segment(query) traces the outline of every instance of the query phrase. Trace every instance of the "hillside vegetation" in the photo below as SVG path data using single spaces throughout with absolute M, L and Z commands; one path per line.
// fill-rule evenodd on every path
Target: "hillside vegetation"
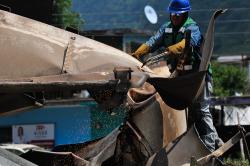
M 125 28 L 140 29 L 144 30 L 147 29 L 156 31 L 160 26 L 163 23 L 167 21 L 169 17 L 166 11 L 169 1 L 155 0 L 105 0 L 73 0 L 73 9 L 81 14 L 82 17 L 85 21 L 84 30 L 92 30 Z M 214 0 L 207 0 L 199 1 L 191 0 L 192 10 L 191 15 L 197 22 L 200 26 L 202 32 L 205 33 L 210 17 L 215 9 L 223 8 L 223 9 L 227 8 L 228 10 L 225 14 L 218 19 L 216 24 L 215 45 L 214 53 L 217 54 L 229 55 L 242 54 L 250 54 L 250 5 L 249 0 L 241 0 L 243 1 L 233 0 L 222 1 Z M 149 23 L 144 14 L 144 5 L 151 5 L 156 11 L 158 15 L 158 23 L 154 25 Z

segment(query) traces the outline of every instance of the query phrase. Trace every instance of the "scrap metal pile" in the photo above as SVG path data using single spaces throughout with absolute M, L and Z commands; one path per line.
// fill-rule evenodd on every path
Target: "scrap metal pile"
M 242 131 L 213 153 L 208 150 L 200 139 L 194 125 L 189 128 L 186 121 L 186 115 L 184 109 L 191 104 L 198 94 L 203 85 L 206 70 L 212 54 L 214 26 L 215 20 L 224 10 L 217 10 L 211 18 L 203 48 L 203 57 L 200 68 L 200 72 L 174 78 L 161 77 L 169 73 L 160 73 L 143 66 L 139 61 L 127 54 L 116 49 L 84 37 L 26 18 L 0 10 L 0 33 L 1 37 L 0 44 L 1 55 L 0 68 L 0 98 L 1 114 L 8 112 L 46 106 L 46 98 L 56 92 L 69 92 L 66 97 L 73 98 L 73 92 L 88 90 L 91 96 L 109 111 L 122 104 L 129 110 L 127 117 L 121 125 L 104 138 L 81 144 L 74 144 L 57 146 L 51 151 L 43 151 L 33 150 L 23 154 L 19 157 L 0 149 L 0 156 L 5 160 L 0 160 L 0 164 L 13 163 L 20 165 L 145 165 L 203 165 L 220 164 L 218 157 L 222 154 L 240 139 L 246 137 Z

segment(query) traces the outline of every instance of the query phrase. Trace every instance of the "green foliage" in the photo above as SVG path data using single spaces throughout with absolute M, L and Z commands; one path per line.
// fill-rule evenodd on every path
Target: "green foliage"
M 238 93 L 243 93 L 243 94 L 247 91 L 249 86 L 248 79 L 248 73 L 246 69 L 239 66 L 230 65 L 220 64 L 215 62 L 213 63 L 212 64 L 213 73 L 214 85 L 214 95 L 217 96 L 230 96 L 235 95 L 236 91 Z
M 79 13 L 72 11 L 71 6 L 72 8 L 72 0 L 56 0 L 55 3 L 55 8 L 54 21 L 53 21 L 56 26 L 64 29 L 67 27 L 72 27 L 76 29 L 78 29 L 83 25 L 84 21 L 81 17 Z
M 227 158 L 227 160 L 226 158 L 224 162 L 229 166 L 249 166 L 249 162 L 247 160 L 239 159 L 235 159 Z

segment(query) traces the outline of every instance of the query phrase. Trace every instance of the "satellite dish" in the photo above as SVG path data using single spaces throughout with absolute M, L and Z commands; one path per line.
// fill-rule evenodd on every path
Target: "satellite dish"
M 158 19 L 158 17 L 155 10 L 150 6 L 148 5 L 146 5 L 144 9 L 144 12 L 146 17 L 150 23 L 155 24 L 157 23 Z

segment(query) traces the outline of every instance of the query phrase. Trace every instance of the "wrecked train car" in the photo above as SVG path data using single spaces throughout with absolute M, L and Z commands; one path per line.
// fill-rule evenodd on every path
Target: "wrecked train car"
M 172 165 L 178 161 L 178 165 L 190 165 L 190 159 L 193 155 L 197 159 L 210 154 L 199 138 L 194 126 L 187 131 L 186 115 L 184 110 L 194 99 L 202 88 L 205 72 L 212 53 L 214 23 L 215 19 L 223 10 L 219 10 L 212 17 L 204 45 L 203 52 L 204 57 L 200 68 L 200 72 L 191 74 L 187 77 L 168 78 L 167 70 L 152 70 L 145 66 L 129 55 L 118 50 L 84 37 L 29 19 L 0 10 L 0 31 L 1 39 L 0 48 L 1 52 L 0 88 L 1 97 L 0 104 L 2 114 L 14 111 L 31 109 L 37 107 L 43 107 L 49 99 L 56 99 L 65 97 L 65 91 L 67 98 L 73 98 L 74 94 L 86 89 L 94 99 L 108 111 L 121 105 L 126 109 L 127 116 L 121 125 L 104 138 L 80 144 L 71 144 L 58 146 L 54 148 L 53 152 L 37 151 L 31 151 L 22 155 L 22 157 L 38 165 L 50 165 L 70 163 L 74 165 L 143 165 L 147 164 L 152 165 Z M 184 152 L 179 157 L 179 149 L 183 149 L 190 140 L 194 149 L 188 153 Z M 190 83 L 195 79 L 197 83 L 190 91 Z M 61 91 L 59 96 L 50 95 Z M 184 79 L 187 85 L 180 84 Z M 163 156 L 161 152 L 169 152 Z M 177 94 L 175 88 L 180 89 Z
M 133 87 L 140 87 L 145 81 L 148 75 L 155 75 L 148 67 L 139 68 L 142 64 L 138 61 L 130 56 L 118 50 L 92 40 L 60 29 L 32 20 L 3 11 L 1 11 L 0 23 L 1 39 L 1 68 L 1 102 L 1 114 L 24 110 L 29 110 L 46 105 L 46 97 L 58 91 L 65 91 L 88 90 L 93 98 L 105 107 L 113 107 L 122 103 L 127 97 L 127 91 Z M 149 132 L 156 131 L 147 137 L 154 143 L 153 147 L 154 151 L 159 149 L 186 131 L 185 117 L 185 113 L 174 110 L 165 104 L 151 85 L 151 91 L 141 92 L 146 96 L 153 96 L 145 102 L 147 106 L 152 105 L 153 108 L 160 103 L 161 107 L 157 107 L 158 113 L 156 118 L 151 118 L 153 127 Z M 169 120 L 163 120 L 163 118 L 172 118 L 171 122 L 176 125 L 163 125 L 163 123 L 169 123 Z M 164 110 L 169 110 L 170 117 L 167 117 Z M 158 126 L 162 126 L 160 130 L 155 130 Z M 169 127 L 172 131 L 172 135 L 166 134 L 170 132 Z M 155 123 L 155 119 L 159 119 L 159 123 Z M 165 139 L 161 136 L 165 134 Z M 122 79 L 122 73 L 125 73 Z M 169 126 L 167 129 L 163 126 Z M 131 102 L 134 102 L 132 98 Z

